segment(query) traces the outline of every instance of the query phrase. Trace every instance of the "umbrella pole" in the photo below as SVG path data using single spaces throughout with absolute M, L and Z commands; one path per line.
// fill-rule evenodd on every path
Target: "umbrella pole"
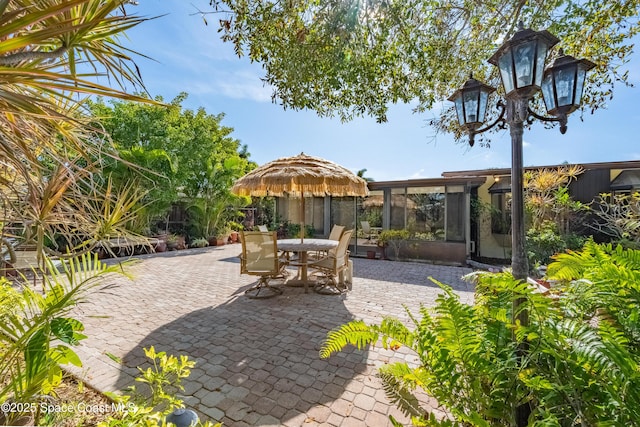
M 301 191 L 301 231 L 300 229 L 301 236 L 301 240 L 302 244 L 304 242 L 305 226 L 305 204 L 304 193 L 305 192 Z

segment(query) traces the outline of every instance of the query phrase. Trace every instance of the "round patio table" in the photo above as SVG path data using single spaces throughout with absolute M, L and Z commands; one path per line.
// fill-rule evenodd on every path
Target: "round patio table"
M 299 258 L 296 262 L 291 264 L 299 267 L 300 278 L 299 283 L 304 284 L 305 294 L 308 290 L 307 287 L 309 282 L 307 274 L 309 265 L 308 256 L 308 251 L 326 251 L 337 247 L 339 242 L 336 240 L 310 238 L 306 238 L 302 241 L 298 238 L 292 239 L 282 239 L 277 241 L 277 249 L 288 252 L 295 252 L 299 253 Z

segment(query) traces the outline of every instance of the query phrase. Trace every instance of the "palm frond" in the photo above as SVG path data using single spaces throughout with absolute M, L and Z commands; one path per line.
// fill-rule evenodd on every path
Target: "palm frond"
M 0 376 L 9 379 L 8 384 L 0 389 L 0 402 L 6 398 L 7 393 L 11 393 L 16 401 L 26 402 L 36 394 L 51 391 L 59 381 L 61 374 L 58 364 L 71 363 L 77 365 L 82 364 L 76 354 L 70 347 L 86 337 L 82 334 L 84 327 L 78 320 L 67 317 L 69 313 L 76 304 L 81 303 L 91 290 L 99 287 L 104 288 L 109 286 L 100 280 L 110 273 L 121 273 L 120 266 L 107 266 L 99 261 L 96 256 L 85 255 L 76 259 L 63 262 L 62 273 L 52 261 L 47 258 L 46 269 L 47 274 L 43 274 L 45 294 L 41 294 L 27 285 L 22 289 L 20 309 L 3 317 L 0 327 L 0 343 L 4 351 L 0 355 Z M 54 346 L 50 345 L 55 339 L 59 343 Z

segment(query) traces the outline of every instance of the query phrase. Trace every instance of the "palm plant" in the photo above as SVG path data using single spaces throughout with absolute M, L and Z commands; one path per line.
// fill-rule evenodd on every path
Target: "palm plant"
M 113 273 L 123 274 L 122 265 L 108 266 L 98 261 L 97 256 L 85 255 L 62 262 L 62 272 L 49 260 L 47 260 L 48 275 L 44 276 L 44 294 L 33 289 L 26 284 L 19 293 L 5 278 L 0 284 L 0 293 L 3 297 L 0 301 L 0 377 L 5 380 L 0 387 L 0 402 L 4 402 L 8 399 L 25 404 L 35 403 L 46 395 L 51 394 L 62 378 L 62 371 L 59 365 L 69 363 L 81 367 L 81 361 L 71 347 L 84 338 L 82 323 L 68 316 L 70 311 L 85 298 L 90 290 L 99 287 L 104 290 L 108 288 L 101 280 L 105 275 Z M 18 412 L 0 414 L 8 422 L 12 416 L 19 416 Z
M 201 171 L 203 177 L 199 186 L 197 194 L 192 194 L 192 201 L 188 207 L 190 217 L 198 235 L 208 237 L 228 234 L 230 230 L 228 222 L 238 217 L 238 208 L 245 206 L 250 202 L 250 198 L 233 195 L 230 190 L 231 184 L 240 172 L 243 165 L 239 158 L 228 158 L 221 162 L 208 162 L 206 170 Z
M 74 220 L 76 225 L 88 223 L 80 219 L 85 213 L 74 200 L 87 194 L 85 190 L 100 191 L 92 172 L 100 163 L 100 157 L 111 153 L 100 129 L 91 126 L 81 97 L 97 95 L 150 102 L 147 98 L 127 94 L 124 90 L 126 84 L 142 86 L 140 75 L 130 55 L 135 53 L 119 43 L 119 35 L 147 19 L 125 13 L 125 0 L 0 0 L 0 126 L 0 156 L 3 160 L 0 176 L 0 202 L 4 213 L 3 224 L 16 223 L 25 227 L 23 238 L 32 239 L 42 250 L 45 238 L 52 239 L 51 224 Z M 101 75 L 114 82 L 122 89 L 117 89 L 97 83 Z

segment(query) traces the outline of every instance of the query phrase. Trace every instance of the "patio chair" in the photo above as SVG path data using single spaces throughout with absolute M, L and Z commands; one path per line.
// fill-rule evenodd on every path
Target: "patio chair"
M 282 294 L 282 289 L 270 285 L 268 281 L 278 278 L 283 278 L 286 264 L 282 263 L 278 255 L 276 236 L 275 232 L 268 233 L 249 231 L 242 231 L 241 239 L 242 247 L 242 254 L 240 255 L 241 265 L 241 274 L 255 275 L 260 277 L 256 285 L 246 290 L 245 293 L 249 298 L 267 298 Z
M 328 240 L 332 240 L 339 241 L 344 231 L 345 227 L 340 225 L 334 224 L 329 235 Z M 318 251 L 310 255 L 310 257 L 317 260 L 321 259 L 327 256 L 327 251 Z
M 336 248 L 329 251 L 326 257 L 313 263 L 310 267 L 316 270 L 315 274 L 319 275 L 318 284 L 314 287 L 314 291 L 318 293 L 331 295 L 344 293 L 347 289 L 347 281 L 340 281 L 338 276 L 344 276 L 350 265 L 348 247 L 354 230 L 347 230 L 342 235 Z M 347 277 L 351 275 L 346 274 Z
M 372 237 L 377 237 L 378 234 L 377 229 L 375 229 L 371 227 L 369 222 L 367 221 L 361 221 L 361 225 L 362 231 L 367 240 L 371 240 Z
M 331 230 L 330 234 L 328 238 L 330 240 L 334 240 L 339 241 L 344 231 L 345 227 L 340 225 L 334 224 Z

